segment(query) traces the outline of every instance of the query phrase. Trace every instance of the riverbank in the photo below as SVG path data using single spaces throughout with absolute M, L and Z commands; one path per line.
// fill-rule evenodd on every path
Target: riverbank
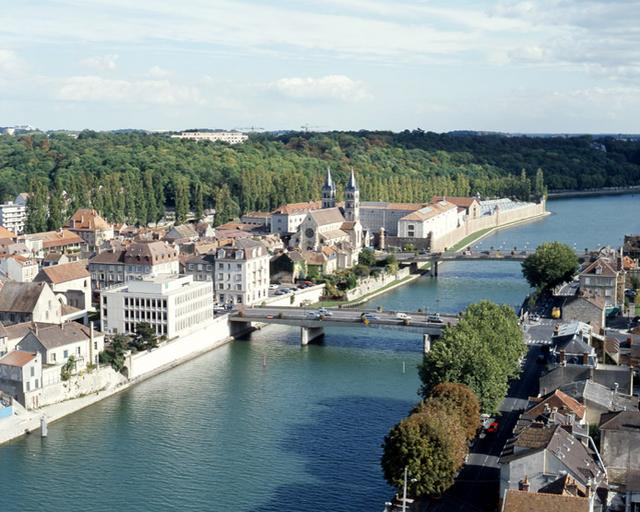
M 547 196 L 550 199 L 555 199 L 581 197 L 611 195 L 619 195 L 640 193 L 640 184 L 639 186 L 621 187 L 608 187 L 595 189 L 585 190 L 554 191 L 549 192 Z
M 519 220 L 499 226 L 484 229 L 476 232 L 470 235 L 453 246 L 450 250 L 450 252 L 459 252 L 463 250 L 467 247 L 483 239 L 500 230 L 513 228 L 524 224 L 541 220 L 551 214 L 551 212 L 546 211 L 539 215 L 532 217 Z
M 98 371 L 114 373 L 116 377 L 111 379 L 111 384 L 98 391 L 32 410 L 26 410 L 19 404 L 15 406 L 14 416 L 0 420 L 0 445 L 40 430 L 41 419 L 44 415 L 47 425 L 123 391 L 135 385 L 224 345 L 243 333 L 236 333 L 232 336 L 225 316 L 212 320 L 208 328 L 214 328 L 224 324 L 225 329 L 217 329 L 215 333 L 210 330 L 196 330 L 147 352 L 131 354 L 127 357 L 127 367 L 132 378 L 127 378 L 114 372 L 109 367 Z

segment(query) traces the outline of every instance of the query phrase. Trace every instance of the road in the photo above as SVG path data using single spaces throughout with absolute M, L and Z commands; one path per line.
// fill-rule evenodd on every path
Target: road
M 406 328 L 414 330 L 441 331 L 444 326 L 457 323 L 457 316 L 441 315 L 442 322 L 434 322 L 429 320 L 429 314 L 408 312 L 411 319 L 407 321 L 397 317 L 395 311 L 380 312 L 369 310 L 365 311 L 356 309 L 331 309 L 320 319 L 313 316 L 319 310 L 315 308 L 277 307 L 265 306 L 267 307 L 245 308 L 231 316 L 231 321 L 248 321 L 252 320 L 258 322 L 300 325 L 307 327 L 320 327 L 335 324 L 347 323 L 362 326 L 361 314 L 365 312 L 372 315 L 368 320 L 370 326 Z
M 501 405 L 498 419 L 500 426 L 496 434 L 488 435 L 483 439 L 477 439 L 470 452 L 467 464 L 461 470 L 455 483 L 441 499 L 428 501 L 422 505 L 421 511 L 456 512 L 493 511 L 497 509 L 499 484 L 499 472 L 498 459 L 505 444 L 511 436 L 521 411 L 526 407 L 529 396 L 536 396 L 538 392 L 538 382 L 543 365 L 537 364 L 537 358 L 542 352 L 541 344 L 528 344 L 529 348 L 523 364 L 523 370 L 519 379 L 511 382 L 507 396 Z M 549 324 L 527 326 L 525 330 L 525 340 L 530 341 L 530 331 L 533 327 L 535 336 L 542 336 L 544 332 L 550 337 L 553 327 Z

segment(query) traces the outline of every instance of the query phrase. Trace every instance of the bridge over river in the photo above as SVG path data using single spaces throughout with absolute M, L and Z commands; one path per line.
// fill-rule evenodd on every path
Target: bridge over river
M 535 253 L 533 250 L 518 250 L 517 248 L 513 250 L 468 250 L 456 252 L 418 253 L 395 253 L 399 262 L 414 262 L 416 263 L 431 262 L 431 275 L 435 277 L 438 276 L 439 264 L 448 261 L 511 261 L 522 262 L 529 256 Z M 576 252 L 578 259 L 582 262 L 590 258 L 593 254 L 597 254 L 598 251 L 590 251 L 586 249 L 582 252 Z
M 306 345 L 310 341 L 324 335 L 324 327 L 348 327 L 390 329 L 395 329 L 419 333 L 423 336 L 424 350 L 429 351 L 431 337 L 440 337 L 445 327 L 457 323 L 459 317 L 450 315 L 440 315 L 440 322 L 433 321 L 433 316 L 422 313 L 408 312 L 404 313 L 410 320 L 398 318 L 398 312 L 381 312 L 369 310 L 347 309 L 329 309 L 325 315 L 316 315 L 318 310 L 293 307 L 273 307 L 267 306 L 248 308 L 232 313 L 229 318 L 230 322 L 237 323 L 244 323 L 275 324 L 296 326 L 300 327 L 300 337 L 302 345 Z M 369 317 L 365 322 L 362 315 L 367 313 Z

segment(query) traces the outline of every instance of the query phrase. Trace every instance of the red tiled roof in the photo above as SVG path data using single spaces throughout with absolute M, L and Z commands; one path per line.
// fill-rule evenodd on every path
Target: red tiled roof
M 9 366 L 22 367 L 24 366 L 34 359 L 37 355 L 37 353 L 28 352 L 16 350 L 9 353 L 0 359 L 0 365 L 5 365 Z
M 589 499 L 582 497 L 569 496 L 552 494 L 537 493 L 510 489 L 506 493 L 502 511 L 507 512 L 589 512 Z
M 36 277 L 35 281 L 44 281 L 56 284 L 90 277 L 85 264 L 80 262 L 71 263 L 56 265 L 43 268 Z
M 84 209 L 82 208 L 77 210 L 69 220 L 67 227 L 77 231 L 102 231 L 110 229 L 111 227 L 98 213 L 95 209 Z

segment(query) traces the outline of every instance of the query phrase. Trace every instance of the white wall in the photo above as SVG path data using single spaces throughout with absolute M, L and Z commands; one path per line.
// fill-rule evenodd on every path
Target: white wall
M 170 341 L 163 345 L 150 351 L 131 355 L 127 359 L 127 367 L 129 371 L 129 379 L 135 379 L 169 366 L 177 365 L 187 359 L 217 347 L 228 341 L 230 336 L 230 329 L 227 314 L 212 320 L 208 324 L 181 335 L 178 339 Z

